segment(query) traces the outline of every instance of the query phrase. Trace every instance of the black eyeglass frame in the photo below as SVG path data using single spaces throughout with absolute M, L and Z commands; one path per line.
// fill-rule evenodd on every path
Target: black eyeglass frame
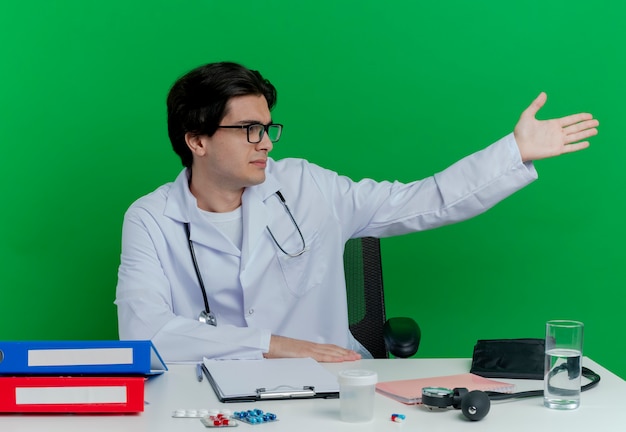
M 247 141 L 252 144 L 257 144 L 261 142 L 266 133 L 270 139 L 273 143 L 278 142 L 282 134 L 283 125 L 278 123 L 271 123 L 266 125 L 259 123 L 251 123 L 253 124 L 239 125 L 221 125 L 217 126 L 218 128 L 235 129 L 246 129 L 247 135 Z M 263 131 L 258 137 L 258 140 L 255 141 L 251 140 L 251 132 L 252 128 L 261 126 Z M 276 140 L 272 140 L 269 133 L 269 127 L 278 127 L 277 136 Z

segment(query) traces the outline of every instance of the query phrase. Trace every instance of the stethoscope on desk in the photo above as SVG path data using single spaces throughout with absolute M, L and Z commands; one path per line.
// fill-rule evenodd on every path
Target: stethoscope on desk
M 485 417 L 490 410 L 491 401 L 499 401 L 509 399 L 543 396 L 545 390 L 535 390 L 512 393 L 504 393 L 492 391 L 470 391 L 466 388 L 456 388 L 452 389 L 440 387 L 423 387 L 421 401 L 423 406 L 430 410 L 437 408 L 446 408 L 451 406 L 456 409 L 460 409 L 465 417 L 472 421 L 478 421 Z M 574 396 L 579 394 L 578 390 L 557 389 L 549 384 L 549 380 L 555 376 L 564 372 L 568 374 L 570 380 L 577 378 L 581 374 L 590 381 L 581 387 L 579 391 L 587 391 L 597 386 L 601 379 L 599 375 L 588 368 L 580 366 L 580 358 L 568 358 L 567 362 L 551 370 L 545 378 L 548 382 L 548 391 L 552 393 L 558 391 L 560 396 Z
M 190 226 L 188 222 L 184 224 L 190 252 L 195 271 L 203 297 L 204 306 L 204 310 L 199 314 L 198 319 L 202 323 L 214 326 L 217 325 L 216 317 L 210 310 L 207 294 L 199 268 L 195 254 L 193 243 L 190 237 Z M 275 192 L 289 216 L 301 239 L 302 245 L 302 249 L 294 253 L 287 252 L 279 243 L 268 226 L 266 228 L 274 242 L 281 252 L 290 257 L 297 257 L 301 255 L 307 250 L 305 241 L 302 233 L 294 217 L 286 203 L 285 199 L 280 191 Z

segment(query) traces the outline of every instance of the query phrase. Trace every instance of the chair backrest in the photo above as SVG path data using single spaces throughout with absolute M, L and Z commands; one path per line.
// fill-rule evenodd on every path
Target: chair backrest
M 383 284 L 380 239 L 371 237 L 365 237 L 349 240 L 346 245 L 344 253 L 344 263 L 348 305 L 349 327 L 354 337 L 376 358 L 388 358 L 389 354 L 386 347 L 383 335 L 383 327 L 386 320 Z

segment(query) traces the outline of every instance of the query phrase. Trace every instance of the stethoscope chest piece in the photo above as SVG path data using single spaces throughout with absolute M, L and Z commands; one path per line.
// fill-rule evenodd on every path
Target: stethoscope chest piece
M 469 392 L 467 388 L 458 388 L 450 389 L 439 387 L 426 387 L 422 389 L 422 402 L 424 406 L 431 410 L 435 408 L 445 408 L 451 406 L 456 409 L 460 409 L 465 417 L 472 421 L 480 420 L 486 416 L 490 409 L 490 400 L 486 393 L 481 391 L 473 391 Z
M 209 325 L 216 326 L 217 324 L 216 318 L 214 314 L 212 312 L 208 312 L 204 310 L 198 315 L 198 320 L 202 323 Z
M 455 394 L 455 390 L 441 387 L 426 387 L 422 389 L 422 402 L 424 406 L 432 410 L 434 408 L 444 408 L 455 405 L 456 401 L 455 398 L 460 400 L 459 393 Z

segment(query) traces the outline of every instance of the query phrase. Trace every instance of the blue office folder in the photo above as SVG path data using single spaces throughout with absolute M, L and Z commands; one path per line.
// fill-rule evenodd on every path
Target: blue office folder
M 84 374 L 113 375 L 140 375 L 149 376 L 161 374 L 168 369 L 153 344 L 148 340 L 112 340 L 108 341 L 0 341 L 0 375 L 57 375 L 61 374 L 74 375 Z

